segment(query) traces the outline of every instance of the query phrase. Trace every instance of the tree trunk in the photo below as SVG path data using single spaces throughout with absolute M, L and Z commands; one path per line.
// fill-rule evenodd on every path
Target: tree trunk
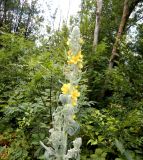
M 18 22 L 16 23 L 18 23 L 16 28 L 16 32 L 20 31 L 19 30 L 19 29 L 21 22 L 23 13 L 24 5 L 23 3 L 19 14 Z M 20 3 L 19 4 L 20 6 Z
M 113 46 L 112 52 L 109 63 L 109 69 L 112 69 L 114 66 L 115 61 L 117 57 L 119 57 L 118 53 L 117 52 L 118 47 L 121 39 L 122 34 L 125 28 L 125 27 L 130 15 L 135 8 L 138 3 L 142 1 L 143 0 L 125 0 L 124 3 L 123 12 L 120 24 L 119 23 L 119 28 L 117 34 L 115 42 Z M 99 99 L 101 99 L 105 96 L 106 88 L 108 81 L 107 83 L 107 78 L 106 78 L 102 88 L 101 93 Z
M 6 23 L 6 19 L 7 7 L 7 0 L 4 0 L 4 9 L 3 18 L 2 22 Z
M 31 20 L 32 10 L 30 8 L 29 11 L 27 22 L 25 28 L 25 38 L 27 38 L 29 34 L 29 24 Z
M 98 43 L 99 31 L 100 20 L 101 18 L 102 4 L 103 3 L 102 0 L 96 0 L 97 5 L 96 10 L 96 21 L 94 33 L 93 49 L 95 50 L 96 47 Z
M 112 52 L 109 63 L 109 67 L 110 69 L 113 68 L 115 60 L 119 55 L 118 56 L 117 49 L 119 45 L 119 43 L 121 39 L 122 34 L 124 30 L 126 24 L 128 20 L 130 15 L 134 9 L 137 4 L 143 0 L 131 0 L 133 1 L 129 0 L 125 0 L 124 3 L 123 12 L 121 20 L 117 34 L 115 42 L 113 46 Z

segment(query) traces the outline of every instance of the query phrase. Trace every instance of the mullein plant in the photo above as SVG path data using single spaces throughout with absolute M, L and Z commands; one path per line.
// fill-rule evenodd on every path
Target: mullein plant
M 41 141 L 41 145 L 45 148 L 45 159 L 50 160 L 67 160 L 71 159 L 80 160 L 80 147 L 82 143 L 82 142 L 81 138 L 76 138 L 73 142 L 73 148 L 69 149 L 68 148 L 68 136 L 70 136 L 74 135 L 79 128 L 78 124 L 75 120 L 75 114 L 78 110 L 78 98 L 80 97 L 80 93 L 78 90 L 78 84 L 80 80 L 82 72 L 81 70 L 83 57 L 81 53 L 81 48 L 82 40 L 80 37 L 80 32 L 78 26 L 74 27 L 67 43 L 69 47 L 69 51 L 67 53 L 67 62 L 64 71 L 66 82 L 61 88 L 61 92 L 62 92 L 59 97 L 60 102 L 61 100 L 62 106 L 57 107 L 53 114 L 53 118 L 52 122 L 53 128 L 49 129 L 50 135 L 48 145 L 49 147 L 45 146 Z

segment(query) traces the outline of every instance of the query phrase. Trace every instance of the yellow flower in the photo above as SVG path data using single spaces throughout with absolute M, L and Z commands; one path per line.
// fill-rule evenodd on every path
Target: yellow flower
M 82 62 L 83 54 L 82 56 L 81 51 L 80 51 L 76 54 L 78 55 L 74 55 L 71 57 L 67 57 L 71 60 L 68 60 L 68 64 L 77 64 L 78 62 Z
M 78 60 L 81 61 L 82 61 L 83 55 L 82 55 L 80 50 L 77 54 Z
M 70 90 L 71 84 L 69 83 L 67 84 L 63 84 L 62 88 L 61 89 L 62 93 L 64 94 L 68 94 Z
M 77 98 L 73 98 L 75 99 L 72 99 L 72 105 L 75 106 L 77 105 Z
M 76 89 L 71 92 L 71 96 L 74 100 L 75 99 L 80 96 L 80 91 L 79 93 L 77 89 Z
M 71 60 L 69 56 L 69 60 L 70 59 L 68 62 L 67 60 L 68 64 L 77 64 L 77 60 L 75 56 L 73 56 L 72 55 Z

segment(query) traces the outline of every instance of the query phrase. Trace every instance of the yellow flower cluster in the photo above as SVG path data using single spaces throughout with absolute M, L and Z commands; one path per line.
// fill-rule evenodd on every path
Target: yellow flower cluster
M 64 83 L 62 87 L 61 90 L 63 94 L 67 94 L 71 95 L 72 105 L 75 106 L 77 105 L 77 99 L 80 95 L 80 93 L 77 89 L 76 90 L 77 86 L 73 86 L 69 83 L 65 84 Z
M 77 64 L 79 68 L 80 68 L 84 67 L 82 65 L 83 55 L 82 55 L 80 50 L 76 55 L 73 55 L 72 53 L 70 49 L 68 52 L 68 62 L 67 60 L 68 64 Z
M 62 93 L 65 94 L 69 94 L 70 92 L 71 84 L 69 83 L 67 84 L 63 84 L 62 88 L 61 89 Z
M 77 89 L 74 89 L 71 93 L 72 101 L 72 105 L 75 106 L 77 105 L 77 99 L 80 95 L 80 91 L 79 93 Z

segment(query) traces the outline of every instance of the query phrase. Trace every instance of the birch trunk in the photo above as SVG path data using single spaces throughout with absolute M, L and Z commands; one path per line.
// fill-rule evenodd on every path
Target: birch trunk
M 96 0 L 97 7 L 96 8 L 96 20 L 94 34 L 93 48 L 95 49 L 98 43 L 99 32 L 100 26 L 100 21 L 101 17 L 102 7 L 103 1 L 101 0 Z

